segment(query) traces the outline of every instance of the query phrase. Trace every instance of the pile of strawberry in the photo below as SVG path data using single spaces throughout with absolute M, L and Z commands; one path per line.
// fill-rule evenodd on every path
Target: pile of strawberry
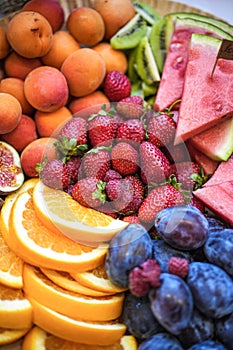
M 204 211 L 203 204 L 193 197 L 192 190 L 201 186 L 205 178 L 199 165 L 191 160 L 184 144 L 173 146 L 176 128 L 177 113 L 169 110 L 165 113 L 156 112 L 139 96 L 131 96 L 131 85 L 127 76 L 117 71 L 112 71 L 106 75 L 103 87 L 106 95 L 110 101 L 109 105 L 100 106 L 97 112 L 84 117 L 82 111 L 72 117 L 58 132 L 56 146 L 58 159 L 46 160 L 38 166 L 40 177 L 44 184 L 56 189 L 61 189 L 67 192 L 83 206 L 90 207 L 116 218 L 132 223 L 140 223 L 148 228 L 153 226 L 156 214 L 162 209 L 178 204 L 189 203 Z

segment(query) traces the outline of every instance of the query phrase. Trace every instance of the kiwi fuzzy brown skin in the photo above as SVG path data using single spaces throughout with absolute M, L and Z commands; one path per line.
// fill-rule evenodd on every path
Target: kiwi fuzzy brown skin
M 129 21 L 131 20 L 136 13 L 133 3 L 129 0 L 93 0 L 92 4 L 92 8 L 101 14 L 105 24 L 105 39 L 108 40 L 121 28 Z

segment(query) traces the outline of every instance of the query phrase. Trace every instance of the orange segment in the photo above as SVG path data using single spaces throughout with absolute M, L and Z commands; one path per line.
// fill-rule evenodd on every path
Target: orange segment
M 104 292 L 109 293 L 117 293 L 125 291 L 128 288 L 121 288 L 113 284 L 109 279 L 106 272 L 105 265 L 106 264 L 103 264 L 91 270 L 84 272 L 72 272 L 71 275 L 75 280 L 87 287 L 95 290 Z
M 29 328 L 32 326 L 32 307 L 29 301 L 25 297 L 22 290 L 10 288 L 0 284 L 0 328 L 18 329 Z
M 129 224 L 121 220 L 117 220 L 107 215 L 90 208 L 87 208 L 81 205 L 68 194 L 63 191 L 55 190 L 46 186 L 40 181 L 35 187 L 33 193 L 33 200 L 36 213 L 39 219 L 50 229 L 57 233 L 57 232 L 62 233 L 79 242 L 85 242 L 85 244 L 95 244 L 99 242 L 108 242 L 116 233 L 120 231 Z
M 50 269 L 41 268 L 41 271 L 52 281 L 59 286 L 71 292 L 83 294 L 88 296 L 97 297 L 105 296 L 111 294 L 115 294 L 113 293 L 109 293 L 103 292 L 89 288 L 81 284 L 72 277 L 68 272 L 58 271 Z
M 56 285 L 50 280 L 37 268 L 25 264 L 23 273 L 24 291 L 27 297 L 32 298 L 41 304 L 55 311 L 74 319 L 88 321 L 107 321 L 115 319 L 121 315 L 124 298 L 123 294 L 101 297 L 97 298 L 85 296 L 80 294 L 68 291 Z
M 35 326 L 30 331 L 24 338 L 22 346 L 22 350 L 52 350 L 56 349 L 69 350 L 137 350 L 137 343 L 135 337 L 129 335 L 125 335 L 118 341 L 111 345 L 103 346 L 105 345 L 92 345 L 77 343 L 72 341 L 68 341 L 53 335 L 49 334 L 45 331 L 39 327 Z
M 77 342 L 85 344 L 100 345 L 104 345 L 106 346 L 111 345 L 120 340 L 125 333 L 126 329 L 125 325 L 116 321 L 108 322 L 87 322 L 75 320 L 54 311 L 42 305 L 30 297 L 29 299 L 33 307 L 34 324 L 40 327 L 45 330 L 45 331 L 63 339 L 68 340 L 73 342 Z
M 29 330 L 28 328 L 24 329 L 18 329 L 20 330 L 12 329 L 8 329 L 0 328 L 0 346 L 3 345 L 11 344 L 11 343 L 15 342 L 23 337 Z
M 104 261 L 107 250 L 107 245 L 102 245 L 94 248 L 81 245 L 73 241 L 66 237 L 61 233 L 55 233 L 48 229 L 36 216 L 31 195 L 27 191 L 18 196 L 12 208 L 9 224 L 10 236 L 9 234 L 8 244 L 10 248 L 26 262 L 30 264 L 42 267 L 65 271 L 84 271 L 97 266 Z
M 8 286 L 15 288 L 22 288 L 23 283 L 22 278 L 23 261 L 9 248 L 7 243 L 9 238 L 9 226 L 8 224 L 11 210 L 14 203 L 18 195 L 26 191 L 30 192 L 38 181 L 38 179 L 29 179 L 16 191 L 6 197 L 3 206 L 1 210 L 0 229 L 0 282 Z

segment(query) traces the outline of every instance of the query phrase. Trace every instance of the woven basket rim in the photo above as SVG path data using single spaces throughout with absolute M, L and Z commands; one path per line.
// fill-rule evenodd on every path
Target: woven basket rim
M 191 12 L 209 16 L 223 21 L 229 24 L 230 23 L 214 14 L 202 10 L 197 7 L 188 5 L 177 1 L 169 0 L 143 0 L 144 3 L 146 3 L 156 9 L 158 13 L 162 16 L 169 13 L 176 12 Z M 92 0 L 56 0 L 63 6 L 65 14 L 66 19 L 71 9 L 76 7 L 85 6 L 91 6 Z M 0 19 L 0 26 L 5 27 L 13 16 L 21 10 L 17 10 L 1 18 Z

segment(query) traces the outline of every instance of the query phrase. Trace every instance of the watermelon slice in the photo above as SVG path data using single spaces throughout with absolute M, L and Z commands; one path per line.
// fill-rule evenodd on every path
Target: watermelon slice
M 230 119 L 223 120 L 216 125 L 198 134 L 190 139 L 190 142 L 198 149 L 209 157 L 214 160 L 220 161 L 224 160 L 225 161 L 230 157 L 233 151 L 233 118 L 228 118 Z
M 192 33 L 206 34 L 207 35 L 226 39 L 233 40 L 233 37 L 229 34 L 212 24 L 205 22 L 188 18 L 178 18 L 175 23 L 174 30 L 169 47 L 169 48 L 164 65 L 161 79 L 154 103 L 154 109 L 162 111 L 172 105 L 176 101 L 180 99 L 182 95 L 184 82 L 184 78 L 188 57 L 188 49 L 190 40 Z
M 202 201 L 210 210 L 216 214 L 225 221 L 230 224 L 233 225 L 233 182 L 225 182 L 222 184 L 218 184 L 211 186 L 203 187 L 194 191 L 195 197 Z
M 190 43 L 188 63 L 186 69 L 184 86 L 180 108 L 174 144 L 184 141 L 193 136 L 211 127 L 219 122 L 221 118 L 233 116 L 233 60 L 218 59 L 214 74 L 211 79 L 211 75 L 222 40 L 205 35 L 193 34 Z
M 196 147 L 195 148 L 191 142 L 187 141 L 186 144 L 188 150 L 190 154 L 191 159 L 200 165 L 201 168 L 202 166 L 205 175 L 213 175 L 217 168 L 219 164 L 219 162 L 212 159 L 207 156 L 198 149 Z M 177 144 L 176 148 L 178 146 Z
M 200 200 L 211 210 L 218 215 L 223 219 L 232 225 L 233 225 L 233 163 L 233 155 L 225 162 L 221 162 L 215 172 L 209 180 L 205 183 L 203 187 L 196 190 L 192 193 Z
M 228 162 L 224 162 L 224 161 L 220 163 L 217 169 L 211 178 L 206 182 L 204 186 L 207 187 L 221 184 L 225 182 L 232 182 L 233 184 L 233 155 L 226 161 Z

